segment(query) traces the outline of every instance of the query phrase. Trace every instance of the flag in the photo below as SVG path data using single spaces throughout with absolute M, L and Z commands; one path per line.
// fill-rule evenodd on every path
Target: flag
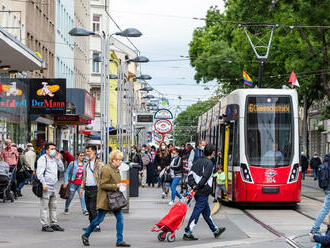
M 247 86 L 252 86 L 253 84 L 253 82 L 249 76 L 244 70 L 243 72 L 243 78 L 244 84 L 249 85 Z
M 288 82 L 289 82 L 293 83 L 291 84 L 298 87 L 300 87 L 299 83 L 296 76 L 294 72 L 294 71 L 293 69 Z

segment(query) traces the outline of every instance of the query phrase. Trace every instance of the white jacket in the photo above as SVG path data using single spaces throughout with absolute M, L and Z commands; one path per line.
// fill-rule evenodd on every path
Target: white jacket
M 35 170 L 34 169 L 36 158 L 36 153 L 32 150 L 31 149 L 25 153 L 24 156 L 25 165 L 31 170 Z

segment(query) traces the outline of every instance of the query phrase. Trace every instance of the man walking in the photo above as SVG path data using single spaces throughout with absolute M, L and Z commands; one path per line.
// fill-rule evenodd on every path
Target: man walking
M 328 186 L 327 187 L 324 191 L 325 193 L 325 197 L 323 206 L 317 218 L 314 223 L 314 224 L 310 232 L 311 237 L 312 236 L 315 234 L 319 235 L 320 233 L 320 226 L 328 213 L 330 209 L 330 182 L 328 182 Z M 330 153 L 324 156 L 324 158 L 323 163 L 327 163 L 328 165 L 328 170 L 330 170 Z
M 319 166 L 322 164 L 321 160 L 317 153 L 318 152 L 315 152 L 311 160 L 310 161 L 310 165 L 313 170 L 313 174 L 314 180 L 317 180 L 318 175 L 317 174 Z
M 99 160 L 98 160 L 96 156 L 97 152 L 97 147 L 93 145 L 88 145 L 86 149 L 87 158 L 87 162 L 86 166 L 84 170 L 83 181 L 82 181 L 80 194 L 83 195 L 85 191 L 85 200 L 87 209 L 89 216 L 89 221 L 92 222 L 96 218 L 97 214 L 96 203 L 97 205 L 97 186 L 99 181 L 101 170 L 104 164 Z M 100 231 L 100 227 L 98 225 L 94 230 L 95 232 Z
M 14 193 L 16 198 L 17 196 L 17 192 L 16 187 L 17 189 L 16 178 L 17 169 L 18 157 L 18 153 L 17 148 L 12 146 L 12 143 L 10 139 L 7 139 L 5 142 L 6 148 L 5 148 L 1 151 L 1 155 L 4 161 L 9 164 L 10 170 L 11 174 L 12 172 L 12 182 L 13 182 L 12 186 L 12 190 Z
M 188 160 L 188 166 L 190 170 L 192 168 L 194 161 L 195 163 L 197 159 L 204 156 L 204 154 L 203 152 L 206 145 L 207 144 L 206 141 L 202 140 L 203 141 L 200 141 L 198 145 L 195 149 L 191 150 Z
M 196 192 L 195 197 L 196 202 L 191 216 L 187 225 L 185 229 L 185 233 L 183 236 L 183 240 L 198 240 L 198 238 L 195 238 L 192 233 L 194 228 L 197 224 L 200 214 L 202 214 L 204 219 L 213 233 L 215 238 L 218 238 L 225 230 L 225 228 L 220 228 L 216 226 L 211 218 L 211 213 L 208 201 L 208 196 L 212 193 L 213 171 L 213 164 L 211 160 L 215 154 L 215 149 L 213 145 L 207 144 L 204 150 L 204 156 L 198 159 L 193 165 L 189 174 L 188 178 L 188 182 L 195 192 Z
M 24 159 L 25 163 L 28 168 L 30 174 L 30 178 L 27 180 L 30 182 L 32 182 L 33 178 L 33 170 L 35 169 L 36 153 L 34 151 L 33 145 L 30 143 L 27 144 L 27 149 L 24 155 Z
M 40 219 L 42 226 L 42 231 L 46 232 L 63 231 L 65 230 L 58 225 L 56 214 L 56 195 L 55 186 L 58 180 L 58 171 L 64 171 L 64 166 L 60 158 L 59 154 L 56 150 L 55 144 L 51 143 L 47 143 L 45 146 L 45 154 L 40 157 L 37 162 L 37 172 L 36 170 L 37 177 L 43 185 L 43 194 L 40 200 Z M 50 224 L 49 226 L 48 219 L 49 214 Z

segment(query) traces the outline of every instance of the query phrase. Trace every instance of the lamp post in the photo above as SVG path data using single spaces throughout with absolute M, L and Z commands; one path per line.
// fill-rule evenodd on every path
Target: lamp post
M 95 61 L 102 62 L 101 71 L 101 146 L 103 154 L 102 158 L 104 162 L 108 163 L 109 151 L 109 90 L 109 79 L 111 78 L 109 75 L 109 53 L 110 39 L 112 35 L 116 35 L 124 37 L 139 37 L 143 34 L 140 31 L 134 28 L 128 28 L 120 32 L 117 32 L 110 35 L 106 35 L 103 31 L 102 35 L 88 30 L 80 27 L 75 27 L 69 31 L 69 35 L 80 37 L 96 35 L 100 37 L 101 41 L 101 58 L 95 58 Z

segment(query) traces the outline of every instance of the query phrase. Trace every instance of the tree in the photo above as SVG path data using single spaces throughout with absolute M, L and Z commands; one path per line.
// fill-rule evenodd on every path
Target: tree
M 195 104 L 188 106 L 186 110 L 181 112 L 174 121 L 174 126 L 173 135 L 175 139 L 175 143 L 179 145 L 184 144 L 190 141 L 194 141 L 196 136 L 199 116 L 200 116 L 211 108 L 219 101 L 219 97 L 213 97 L 206 101 L 200 101 Z

